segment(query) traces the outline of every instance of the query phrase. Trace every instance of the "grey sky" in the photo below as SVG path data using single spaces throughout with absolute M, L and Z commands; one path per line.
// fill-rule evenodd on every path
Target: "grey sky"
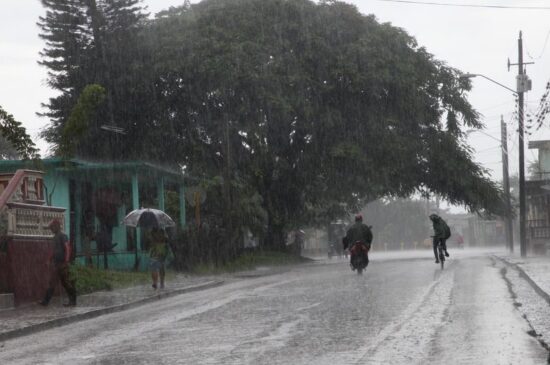
M 362 13 L 375 15 L 381 22 L 389 22 L 404 29 L 437 58 L 466 72 L 483 74 L 515 89 L 515 76 L 517 68 L 507 72 L 506 62 L 508 57 L 515 63 L 517 59 L 517 40 L 520 29 L 524 35 L 525 60 L 529 62 L 532 55 L 536 64 L 528 67 L 528 73 L 533 81 L 533 91 L 527 94 L 527 110 L 536 110 L 539 100 L 550 77 L 550 43 L 545 49 L 545 41 L 550 31 L 550 10 L 517 10 L 468 8 L 383 2 L 378 0 L 347 0 L 357 6 Z M 43 43 L 38 36 L 37 19 L 44 11 L 39 0 L 0 0 L 0 105 L 25 125 L 33 138 L 48 121 L 35 115 L 40 109 L 40 105 L 54 94 L 45 84 L 46 70 L 37 64 Z M 500 138 L 500 115 L 504 114 L 505 120 L 510 122 L 509 133 L 510 161 L 512 173 L 517 171 L 518 164 L 516 123 L 511 123 L 511 114 L 514 110 L 514 97 L 510 92 L 482 78 L 474 79 L 474 90 L 470 93 L 469 98 L 474 107 L 483 114 L 488 133 Z M 469 140 L 476 150 L 476 160 L 489 169 L 496 180 L 502 177 L 498 142 L 479 133 L 473 133 Z M 550 6 L 550 1 L 543 0 L 432 0 L 438 2 L 462 4 L 477 4 L 519 6 Z M 170 6 L 182 5 L 183 0 L 144 0 L 153 14 Z M 540 131 L 527 139 L 550 138 L 550 133 Z M 44 152 L 48 146 L 41 140 L 38 145 Z M 526 157 L 533 160 L 533 153 L 526 149 Z

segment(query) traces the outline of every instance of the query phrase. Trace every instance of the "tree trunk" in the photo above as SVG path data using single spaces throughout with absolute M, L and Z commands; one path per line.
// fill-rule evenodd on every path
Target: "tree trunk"
M 275 221 L 275 217 L 274 217 L 276 213 L 268 212 L 268 222 L 267 233 L 265 239 L 264 245 L 266 249 L 278 251 L 284 251 L 286 247 L 285 242 L 286 240 L 284 228 L 284 224 Z

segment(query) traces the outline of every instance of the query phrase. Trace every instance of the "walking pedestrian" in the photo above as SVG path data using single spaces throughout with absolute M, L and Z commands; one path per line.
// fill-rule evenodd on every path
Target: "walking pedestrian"
M 152 279 L 152 286 L 156 291 L 160 278 L 160 289 L 164 288 L 165 278 L 165 261 L 168 254 L 168 249 L 166 243 L 167 239 L 163 230 L 159 228 L 153 228 L 151 232 L 150 260 L 150 264 Z
M 53 238 L 53 252 L 48 260 L 48 269 L 53 262 L 54 266 L 54 273 L 50 272 L 49 285 L 43 300 L 38 303 L 44 306 L 47 306 L 52 298 L 56 284 L 59 280 L 67 293 L 70 301 L 63 306 L 76 306 L 76 295 L 75 280 L 70 277 L 69 269 L 70 253 L 70 248 L 67 236 L 61 230 L 61 224 L 58 219 L 54 219 L 48 226 L 54 235 Z

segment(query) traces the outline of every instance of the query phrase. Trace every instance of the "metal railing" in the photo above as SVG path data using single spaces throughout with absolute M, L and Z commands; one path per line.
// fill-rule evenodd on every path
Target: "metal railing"
M 550 226 L 539 226 L 535 227 L 529 227 L 530 238 L 535 239 L 550 239 Z

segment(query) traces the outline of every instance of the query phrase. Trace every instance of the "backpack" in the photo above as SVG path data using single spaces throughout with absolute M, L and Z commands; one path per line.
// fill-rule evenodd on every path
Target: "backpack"
M 451 235 L 451 231 L 449 226 L 445 223 L 444 224 L 444 239 L 448 239 Z

